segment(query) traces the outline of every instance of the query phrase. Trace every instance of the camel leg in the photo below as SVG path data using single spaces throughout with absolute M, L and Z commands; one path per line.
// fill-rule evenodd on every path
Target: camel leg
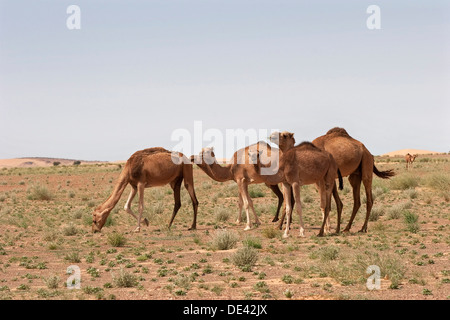
M 367 232 L 367 228 L 370 215 L 373 204 L 372 187 L 372 176 L 370 175 L 369 177 L 365 176 L 364 178 L 363 176 L 363 183 L 365 188 L 367 201 L 366 202 L 366 214 L 365 221 L 360 231 L 359 232 L 365 233 Z
M 139 204 L 138 208 L 139 216 L 137 220 L 138 221 L 136 229 L 135 228 L 134 232 L 140 232 L 140 225 L 144 207 L 144 198 L 145 184 L 141 183 L 138 183 L 137 188 L 137 189 L 139 196 Z
M 296 182 L 292 184 L 292 191 L 296 205 L 296 209 L 298 216 L 299 214 L 300 226 L 299 235 L 300 237 L 304 237 L 304 224 L 302 216 L 302 210 L 300 194 L 300 187 L 301 187 L 299 183 Z M 292 215 L 292 211 L 291 209 L 291 213 Z M 289 220 L 289 215 L 288 218 Z
M 325 188 L 324 185 L 321 181 L 321 183 L 316 183 L 317 188 L 319 192 L 320 200 L 320 205 L 322 216 L 322 220 L 325 227 L 324 229 L 326 233 L 330 233 L 330 224 L 331 226 L 330 220 L 330 216 L 326 214 L 326 203 L 324 195 L 325 191 L 324 192 Z M 319 232 L 319 236 L 323 236 L 323 230 L 321 230 L 322 235 Z
M 328 234 L 330 231 L 330 219 L 329 214 L 331 207 L 331 200 L 332 190 L 326 189 L 325 183 L 320 181 L 319 186 L 319 190 L 321 205 L 322 212 L 323 214 L 323 220 L 321 228 L 319 232 L 318 236 L 323 236 L 325 230 Z M 335 183 L 334 186 L 335 188 Z
M 286 215 L 286 203 L 285 203 L 283 212 L 279 222 L 278 227 L 281 231 L 282 230 L 282 226 Z M 291 198 L 291 208 L 294 208 L 295 202 L 295 200 L 293 194 L 292 188 L 291 187 L 290 196 L 291 194 L 290 200 Z M 291 222 L 292 220 L 292 210 L 291 212 Z
M 170 183 L 170 185 L 173 191 L 174 197 L 174 207 L 173 212 L 168 226 L 169 230 L 177 213 L 181 206 L 181 195 L 180 197 L 181 188 L 182 178 L 178 178 Z
M 289 236 L 289 232 L 292 214 L 292 207 L 291 203 L 292 191 L 291 185 L 288 183 L 283 183 L 283 191 L 285 202 L 285 211 L 282 217 L 281 224 L 281 226 L 284 219 L 285 215 L 287 216 L 286 221 L 287 219 L 286 224 L 285 233 L 283 234 L 283 238 L 287 238 Z
M 249 209 L 249 196 L 247 186 L 243 180 L 244 180 L 243 178 L 242 180 L 238 180 L 238 184 L 239 192 L 242 198 L 244 207 L 246 213 L 246 217 L 247 221 L 246 222 L 246 227 L 243 229 L 245 230 L 249 230 L 251 229 L 251 225 Z
M 197 215 L 198 207 L 199 202 L 198 201 L 196 196 L 194 187 L 193 183 L 193 179 L 189 179 L 189 182 L 185 177 L 184 182 L 185 188 L 186 188 L 191 198 L 191 199 L 193 206 L 193 221 L 191 227 L 187 230 L 195 230 L 196 228 Z
M 253 205 L 253 201 L 249 194 L 248 194 L 248 190 L 246 190 L 246 191 L 248 195 L 249 205 L 250 208 L 253 213 L 255 219 L 255 223 L 254 224 L 258 226 L 261 224 L 261 223 L 256 213 Z
M 278 200 L 278 205 L 276 213 L 272 221 L 273 222 L 277 222 L 279 219 L 279 213 L 283 203 L 283 195 L 278 186 L 279 185 L 267 185 L 274 193 L 277 196 Z
M 333 188 L 332 193 L 333 197 L 334 197 L 337 209 L 337 221 L 336 232 L 337 234 L 340 232 L 340 228 L 341 218 L 343 208 L 343 204 L 339 196 L 339 195 L 336 184 L 335 182 Z
M 137 192 L 137 187 L 133 186 L 132 185 L 132 189 L 125 205 L 124 208 L 128 214 L 129 213 L 132 216 L 137 220 L 138 220 L 138 218 L 134 213 L 131 208 L 131 204 Z M 141 221 L 147 226 L 149 225 L 149 222 L 147 218 L 145 218 Z
M 351 228 L 352 224 L 357 212 L 361 206 L 360 197 L 361 176 L 362 175 L 358 172 L 351 174 L 348 179 L 352 187 L 353 191 L 353 199 L 354 201 L 352 214 L 348 223 L 345 229 L 344 228 L 344 232 L 349 232 Z
M 242 216 L 243 202 L 242 196 L 240 192 L 239 193 L 239 208 L 238 217 L 237 215 L 236 223 L 240 224 L 242 220 Z

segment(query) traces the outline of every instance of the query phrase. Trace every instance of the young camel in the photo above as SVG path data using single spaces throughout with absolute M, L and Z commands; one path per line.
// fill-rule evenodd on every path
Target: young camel
M 367 232 L 368 219 L 373 205 L 372 188 L 373 172 L 380 178 L 387 179 L 395 175 L 394 170 L 379 171 L 374 164 L 373 156 L 362 143 L 349 136 L 345 129 L 336 127 L 329 130 L 326 135 L 319 137 L 312 141 L 313 144 L 323 150 L 325 150 L 332 154 L 341 172 L 343 177 L 347 176 L 353 190 L 353 196 L 354 202 L 352 214 L 344 232 L 349 232 L 356 214 L 361 205 L 360 196 L 360 186 L 362 181 L 364 185 L 366 193 L 366 218 L 360 232 Z M 279 135 L 279 141 L 273 141 L 280 145 L 280 149 L 283 150 L 284 145 L 291 146 L 294 140 L 293 134 L 284 132 Z M 332 192 L 338 209 L 342 207 L 342 203 L 338 197 L 337 190 Z
M 315 183 L 318 187 L 321 201 L 320 205 L 323 215 L 323 221 L 318 236 L 323 236 L 325 228 L 329 229 L 328 219 L 331 206 L 331 196 L 334 188 L 336 188 L 335 179 L 337 174 L 339 178 L 339 186 L 342 190 L 342 178 L 336 163 L 332 155 L 325 151 L 319 149 L 309 142 L 303 142 L 300 145 L 286 149 L 282 152 L 278 171 L 272 175 L 267 176 L 267 182 L 274 183 L 283 183 L 283 191 L 286 202 L 286 209 L 287 223 L 283 238 L 289 237 L 289 232 L 293 206 L 291 200 L 291 191 L 296 202 L 296 209 L 300 219 L 300 236 L 304 237 L 304 225 L 302 217 L 302 212 L 300 196 L 300 190 L 301 186 Z M 260 168 L 265 167 L 261 164 L 260 157 L 260 153 L 256 151 L 250 151 L 249 154 L 252 160 Z M 340 211 L 337 216 L 340 217 Z
M 204 148 L 197 157 L 192 156 L 191 161 L 196 164 L 209 176 L 216 181 L 223 182 L 233 180 L 238 184 L 239 196 L 239 212 L 236 222 L 240 224 L 241 220 L 242 208 L 245 208 L 247 220 L 245 230 L 251 229 L 251 225 L 249 209 L 253 212 L 256 226 L 260 223 L 253 206 L 253 202 L 248 192 L 248 184 L 254 184 L 265 183 L 264 177 L 258 173 L 255 164 L 250 163 L 248 157 L 248 151 L 253 149 L 258 150 L 262 150 L 264 159 L 269 159 L 273 156 L 275 157 L 278 150 L 270 147 L 266 142 L 259 142 L 255 144 L 239 150 L 235 152 L 231 160 L 224 166 L 219 165 L 216 160 L 213 148 Z M 277 214 L 283 204 L 283 196 L 279 188 L 277 183 L 272 184 L 266 183 L 266 185 L 278 196 L 278 201 Z
M 194 215 L 192 225 L 188 230 L 196 229 L 196 223 L 198 203 L 194 189 L 192 164 L 189 161 L 182 153 L 175 152 L 171 152 L 163 148 L 156 147 L 135 152 L 128 160 L 120 175 L 112 193 L 106 201 L 95 209 L 93 213 L 93 217 L 92 232 L 100 232 L 111 210 L 115 207 L 127 185 L 130 184 L 132 188 L 131 192 L 125 205 L 125 210 L 137 220 L 137 226 L 134 232 L 139 232 L 140 230 L 142 215 L 144 207 L 144 192 L 145 188 L 161 186 L 169 184 L 173 190 L 175 203 L 172 215 L 169 224 L 169 229 L 181 205 L 180 193 L 182 180 L 191 198 L 193 205 Z M 137 192 L 139 195 L 138 218 L 131 209 L 131 203 Z M 142 220 L 148 227 L 148 219 Z
M 419 155 L 417 154 L 412 155 L 408 153 L 407 154 L 405 157 L 406 165 L 406 169 L 412 168 L 413 163 L 415 160 L 415 158 Z

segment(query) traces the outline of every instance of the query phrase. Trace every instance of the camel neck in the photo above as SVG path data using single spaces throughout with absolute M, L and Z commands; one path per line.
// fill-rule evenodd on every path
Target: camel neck
M 228 164 L 224 166 L 219 165 L 215 160 L 211 165 L 207 165 L 207 168 L 208 166 L 211 174 L 213 175 L 210 177 L 217 181 L 222 182 L 233 180 L 233 176 L 231 171 L 232 165 Z

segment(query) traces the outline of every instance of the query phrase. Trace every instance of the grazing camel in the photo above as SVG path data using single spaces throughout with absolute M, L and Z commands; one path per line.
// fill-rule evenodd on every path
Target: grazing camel
M 406 165 L 406 169 L 412 168 L 413 163 L 415 160 L 415 158 L 419 155 L 417 154 L 412 155 L 408 153 L 405 156 Z
M 331 207 L 331 196 L 334 188 L 336 188 L 335 179 L 338 175 L 340 184 L 338 185 L 342 190 L 342 177 L 333 156 L 327 152 L 316 147 L 311 142 L 304 142 L 296 146 L 284 150 L 281 155 L 279 169 L 272 175 L 268 175 L 266 179 L 267 183 L 283 183 L 283 191 L 286 202 L 286 209 L 287 223 L 283 237 L 285 238 L 289 236 L 292 209 L 291 194 L 291 188 L 296 205 L 296 209 L 300 219 L 300 236 L 304 237 L 304 227 L 300 196 L 300 186 L 316 183 L 318 187 L 321 201 L 321 207 L 323 215 L 323 221 L 318 236 L 323 236 L 325 228 L 329 229 L 328 218 Z M 260 152 L 252 150 L 248 152 L 253 162 L 257 163 L 259 168 L 264 167 L 260 160 Z
M 349 232 L 357 212 L 361 205 L 360 198 L 360 192 L 361 180 L 364 185 L 366 194 L 366 215 L 364 224 L 359 232 L 367 232 L 368 221 L 373 204 L 372 185 L 373 173 L 383 179 L 388 179 L 395 175 L 394 170 L 379 171 L 375 166 L 373 156 L 361 142 L 353 138 L 342 128 L 335 127 L 329 130 L 326 134 L 315 139 L 311 142 L 319 148 L 327 151 L 333 155 L 341 172 L 343 177 L 347 176 L 353 190 L 353 197 L 354 203 L 351 218 L 343 232 Z M 336 205 L 338 202 L 335 197 Z
M 240 224 L 242 209 L 244 207 L 247 219 L 245 230 L 251 229 L 251 223 L 250 219 L 249 208 L 253 213 L 255 220 L 255 224 L 259 226 L 260 222 L 253 207 L 253 202 L 248 192 L 248 184 L 254 184 L 265 183 L 264 175 L 259 174 L 254 164 L 249 162 L 248 155 L 248 151 L 253 149 L 262 151 L 264 159 L 270 161 L 270 157 L 275 156 L 279 149 L 271 148 L 266 142 L 259 142 L 255 144 L 239 150 L 235 152 L 231 160 L 224 166 L 219 165 L 215 158 L 213 148 L 204 148 L 198 156 L 191 156 L 191 162 L 195 163 L 209 176 L 216 181 L 223 182 L 233 180 L 238 184 L 239 196 L 239 212 L 236 222 Z M 277 183 L 271 184 L 266 184 L 278 197 L 277 215 L 283 203 L 283 196 L 279 188 Z
M 112 193 L 106 201 L 95 209 L 93 213 L 93 217 L 92 232 L 99 232 L 105 223 L 108 216 L 119 200 L 127 185 L 130 184 L 132 188 L 131 192 L 125 205 L 125 210 L 137 220 L 137 226 L 134 232 L 139 232 L 140 228 L 144 201 L 144 188 L 162 186 L 169 184 L 173 190 L 175 203 L 172 215 L 169 224 L 169 229 L 181 205 L 180 192 L 183 179 L 185 187 L 189 193 L 193 204 L 194 214 L 192 225 L 188 230 L 196 229 L 196 223 L 198 203 L 195 193 L 193 179 L 193 172 L 192 165 L 189 161 L 182 153 L 176 152 L 171 152 L 163 148 L 156 147 L 135 152 L 128 160 L 120 175 Z M 131 209 L 131 203 L 137 193 L 139 193 L 139 217 L 136 216 Z M 148 220 L 144 218 L 143 222 L 148 226 Z

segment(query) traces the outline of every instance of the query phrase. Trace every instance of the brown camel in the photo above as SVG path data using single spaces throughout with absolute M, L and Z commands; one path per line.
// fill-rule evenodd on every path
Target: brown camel
M 196 229 L 196 223 L 198 203 L 195 193 L 193 179 L 193 172 L 192 165 L 186 157 L 181 153 L 175 152 L 171 152 L 163 148 L 156 148 L 150 148 L 135 152 L 128 160 L 120 175 L 112 193 L 108 199 L 94 210 L 92 228 L 93 232 L 99 232 L 105 223 L 108 216 L 119 200 L 127 185 L 130 184 L 132 189 L 125 206 L 125 210 L 137 220 L 137 226 L 134 232 L 139 232 L 140 228 L 144 202 L 143 200 L 145 188 L 152 187 L 162 186 L 169 184 L 173 190 L 175 203 L 172 215 L 169 224 L 169 229 L 181 205 L 180 192 L 183 179 L 185 187 L 189 193 L 193 204 L 194 214 L 192 225 L 189 229 Z M 137 193 L 139 193 L 139 217 L 136 216 L 131 209 L 131 203 Z M 147 218 L 142 221 L 148 226 Z
M 315 139 L 311 142 L 321 149 L 325 150 L 332 154 L 341 172 L 343 177 L 347 176 L 353 190 L 353 197 L 354 201 L 352 214 L 344 232 L 349 232 L 357 212 L 361 204 L 360 199 L 360 192 L 361 180 L 364 185 L 366 194 L 366 214 L 365 221 L 360 232 L 367 232 L 368 221 L 373 204 L 372 187 L 373 172 L 382 179 L 388 179 L 395 175 L 394 170 L 379 171 L 375 166 L 373 156 L 361 142 L 353 138 L 342 128 L 335 127 L 329 130 L 326 134 Z M 335 198 L 336 204 L 339 201 Z
M 278 145 L 282 154 L 287 151 L 294 147 L 295 143 L 294 133 L 285 131 L 280 133 L 276 132 L 272 133 L 270 137 L 269 136 L 270 141 Z M 338 217 L 337 218 L 337 222 L 336 233 L 340 233 L 340 220 L 343 207 L 342 203 L 339 196 L 336 186 L 334 186 L 332 190 L 332 194 L 336 201 Z M 277 227 L 281 230 L 284 222 L 286 211 L 284 211 Z M 328 215 L 328 219 L 325 227 L 328 233 L 330 232 L 330 218 Z M 324 207 L 321 207 L 322 212 L 324 215 Z M 338 169 L 338 173 L 337 177 L 339 178 L 340 172 Z M 274 220 L 277 219 L 279 217 L 275 217 Z M 291 194 L 292 198 L 294 196 Z M 292 207 L 294 205 L 292 202 Z M 290 218 L 292 219 L 292 214 Z
M 302 212 L 300 196 L 300 188 L 302 185 L 317 184 L 319 191 L 323 216 L 323 221 L 318 236 L 323 236 L 328 221 L 328 217 L 331 206 L 331 196 L 334 188 L 336 188 L 335 181 L 336 176 L 339 176 L 340 188 L 342 188 L 342 178 L 336 163 L 331 154 L 316 147 L 311 142 L 303 142 L 300 145 L 283 150 L 280 159 L 280 164 L 277 172 L 272 175 L 267 175 L 265 180 L 269 183 L 283 183 L 283 191 L 286 202 L 286 210 L 287 222 L 285 231 L 283 237 L 288 237 L 290 227 L 292 208 L 291 191 L 295 199 L 296 209 L 300 219 L 300 236 L 304 237 L 304 225 L 302 217 Z M 260 168 L 264 167 L 260 160 L 260 152 L 252 150 L 248 152 L 252 159 Z
M 253 202 L 248 192 L 248 184 L 254 184 L 265 183 L 264 177 L 264 176 L 258 173 L 255 164 L 249 162 L 248 155 L 248 150 L 262 150 L 264 159 L 267 160 L 278 152 L 278 149 L 271 148 L 266 142 L 259 142 L 236 151 L 231 159 L 227 164 L 223 166 L 217 163 L 214 153 L 213 148 L 204 148 L 197 157 L 192 156 L 191 161 L 195 163 L 209 176 L 216 181 L 223 182 L 233 180 L 238 184 L 239 196 L 239 212 L 236 222 L 240 224 L 242 209 L 244 207 L 247 219 L 245 230 L 251 229 L 251 225 L 249 209 L 253 212 L 255 220 L 255 224 L 259 225 L 260 223 L 253 206 Z M 277 214 L 283 204 L 283 196 L 279 188 L 277 183 L 271 184 L 265 184 L 278 196 L 278 201 Z
M 406 169 L 412 168 L 413 163 L 415 160 L 415 158 L 419 155 L 417 154 L 412 155 L 408 153 L 407 153 L 405 157 L 406 165 Z

